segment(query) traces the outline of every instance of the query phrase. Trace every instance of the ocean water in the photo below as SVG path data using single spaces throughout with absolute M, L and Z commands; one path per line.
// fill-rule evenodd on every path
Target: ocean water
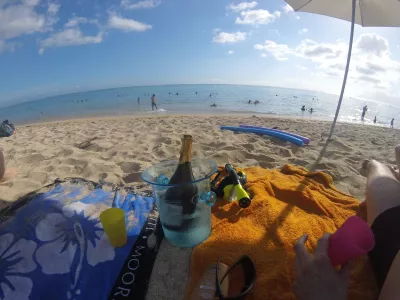
M 163 86 L 144 86 L 107 89 L 56 96 L 6 107 L 0 109 L 0 119 L 7 119 L 16 124 L 22 124 L 46 121 L 94 116 L 132 115 L 137 114 L 149 115 L 178 114 L 214 114 L 237 113 L 265 114 L 282 115 L 308 119 L 316 119 L 333 120 L 339 96 L 304 90 L 259 86 L 227 85 L 165 85 Z M 372 124 L 373 118 L 377 116 L 379 126 L 388 126 L 392 117 L 396 119 L 400 114 L 400 106 L 377 101 L 368 101 L 360 99 L 344 97 L 339 121 L 345 122 L 360 123 L 361 112 L 364 105 L 368 105 L 368 111 L 363 123 Z M 159 110 L 151 111 L 151 96 L 154 92 Z M 299 110 L 303 105 L 314 110 L 313 114 Z M 248 104 L 248 100 L 261 101 L 258 105 Z M 218 107 L 210 107 L 215 103 Z M 140 103 L 136 102 L 139 96 Z M 400 117 L 397 123 L 400 124 Z

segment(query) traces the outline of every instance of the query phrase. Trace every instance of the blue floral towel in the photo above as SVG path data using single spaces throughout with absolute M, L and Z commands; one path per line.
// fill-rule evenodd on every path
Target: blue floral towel
M 148 216 L 157 221 L 158 213 L 153 208 L 153 198 L 136 196 L 128 189 L 106 191 L 104 187 L 80 179 L 53 184 L 42 193 L 30 195 L 19 201 L 7 211 L 0 213 L 3 220 L 0 229 L 0 299 L 20 300 L 37 299 L 64 299 L 68 300 L 89 299 L 116 299 L 119 295 L 113 296 L 111 291 L 119 292 L 115 282 L 120 281 L 119 276 L 126 276 L 123 268 L 126 264 L 127 258 L 132 256 L 132 252 L 141 255 L 143 251 L 135 250 L 135 243 L 145 223 L 148 230 Z M 99 220 L 99 213 L 112 206 L 121 208 L 125 211 L 128 235 L 128 243 L 123 247 L 114 249 L 110 244 Z M 152 238 L 153 227 L 149 234 L 141 235 L 152 248 L 158 248 L 159 239 Z M 135 283 L 135 273 L 129 277 L 131 288 Z M 133 299 L 135 295 L 129 295 L 130 290 L 125 287 L 124 296 L 128 295 Z

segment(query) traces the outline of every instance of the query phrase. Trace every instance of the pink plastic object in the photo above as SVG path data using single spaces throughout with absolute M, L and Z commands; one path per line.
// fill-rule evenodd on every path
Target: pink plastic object
M 373 249 L 375 242 L 374 236 L 368 224 L 360 218 L 356 216 L 353 216 L 346 220 L 343 224 L 334 234 L 330 236 L 328 252 L 332 265 L 336 266 L 341 265 L 359 256 L 366 254 Z

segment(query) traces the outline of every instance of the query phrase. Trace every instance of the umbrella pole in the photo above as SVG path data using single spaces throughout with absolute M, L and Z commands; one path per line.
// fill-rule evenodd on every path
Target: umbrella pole
M 352 18 L 351 27 L 350 38 L 348 54 L 347 63 L 345 71 L 344 76 L 341 92 L 337 108 L 334 120 L 331 127 L 330 133 L 328 138 L 327 143 L 331 140 L 335 127 L 337 121 L 341 106 L 345 89 L 346 85 L 349 68 L 351 57 L 353 41 L 354 32 L 355 18 L 356 4 L 356 0 L 352 0 Z

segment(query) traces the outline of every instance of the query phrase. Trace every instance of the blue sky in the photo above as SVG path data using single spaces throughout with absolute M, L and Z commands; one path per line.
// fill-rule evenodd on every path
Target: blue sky
M 304 13 L 295 13 L 282 0 L 236 1 L 210 0 L 116 0 L 112 1 L 100 0 L 57 1 L 47 0 L 0 0 L 0 105 L 11 104 L 52 95 L 95 89 L 123 86 L 192 83 L 217 83 L 267 85 L 285 87 L 302 88 L 339 94 L 349 37 L 350 23 L 332 18 Z M 395 99 L 400 96 L 400 28 L 363 28 L 356 25 L 354 51 L 346 95 L 377 99 Z

